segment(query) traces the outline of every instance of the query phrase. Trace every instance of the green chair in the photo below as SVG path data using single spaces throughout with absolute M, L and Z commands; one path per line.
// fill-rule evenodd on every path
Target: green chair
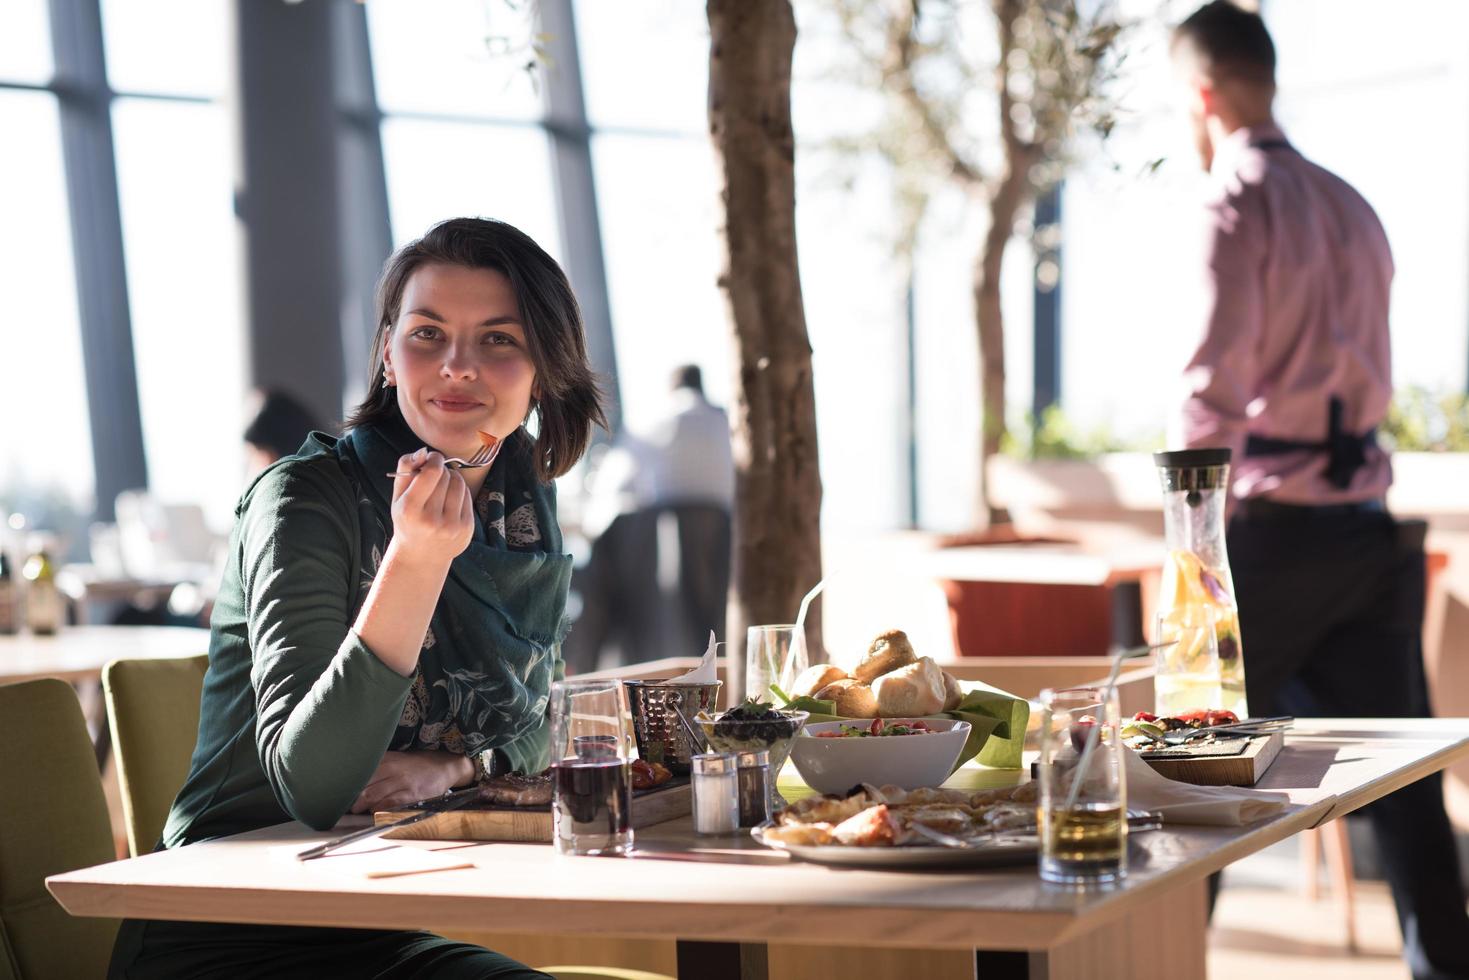
M 186 777 L 198 732 L 202 685 L 209 658 L 203 655 L 191 658 L 118 660 L 108 663 L 103 672 L 103 686 L 117 767 L 130 851 L 133 856 L 149 853 L 160 839 L 170 807 Z
M 108 813 L 93 748 L 75 691 L 60 680 L 44 679 L 0 686 L 0 977 L 4 980 L 45 980 L 57 977 L 104 977 L 118 925 L 116 919 L 70 917 L 45 889 L 46 876 L 109 862 L 116 858 Z

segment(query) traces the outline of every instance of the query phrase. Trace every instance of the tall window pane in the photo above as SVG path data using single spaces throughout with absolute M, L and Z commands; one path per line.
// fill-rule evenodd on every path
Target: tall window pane
M 1392 247 L 1396 270 L 1391 303 L 1394 383 L 1421 386 L 1440 391 L 1464 390 L 1469 356 L 1469 295 L 1463 271 L 1469 264 L 1469 183 L 1463 178 L 1469 166 L 1469 51 L 1463 40 L 1469 28 L 1469 6 L 1457 0 L 1401 0 L 1387 8 L 1362 0 L 1298 0 L 1264 5 L 1265 15 L 1281 54 L 1279 117 L 1286 132 L 1304 154 L 1350 182 L 1376 210 Z M 1369 50 L 1372 58 L 1353 58 L 1349 52 Z
M 706 140 L 605 136 L 594 138 L 593 157 L 621 393 L 626 424 L 635 430 L 656 420 L 666 401 L 670 370 L 683 362 L 702 366 L 706 391 L 716 404 L 728 404 L 730 353 L 723 302 L 718 289 L 719 253 L 716 178 L 712 156 Z
M 518 227 L 554 256 L 559 258 L 560 246 L 547 140 L 539 128 L 466 124 L 399 118 L 384 121 L 382 133 L 394 243 L 400 245 L 422 234 L 432 223 L 455 216 L 479 216 L 501 219 Z
M 53 72 L 52 48 L 45 0 L 5 0 L 0 5 L 0 80 L 36 84 L 48 82 Z
M 241 317 L 240 267 L 232 206 L 231 147 L 225 111 L 218 106 L 124 99 L 115 103 L 113 117 L 139 394 L 151 489 L 164 500 L 199 502 L 217 525 L 226 525 L 243 481 L 244 350 Z
M 229 63 L 229 20 L 230 0 L 102 0 L 104 38 L 109 82 L 114 90 L 125 93 L 155 93 L 216 99 L 224 94 Z
M 535 30 L 526 18 L 532 6 L 475 0 L 375 0 L 367 6 L 372 59 L 379 104 L 385 112 L 467 116 L 508 120 L 530 120 L 540 116 L 541 101 L 531 74 L 523 68 L 535 55 L 525 48 Z
M 704 4 L 682 0 L 576 0 L 574 12 L 588 118 L 593 127 L 668 131 L 703 134 L 707 128 L 708 30 Z
M 0 153 L 0 228 L 10 229 L 0 236 L 0 295 L 5 296 L 4 356 L 0 360 L 0 478 L 0 499 L 13 505 L 59 495 L 83 513 L 90 509 L 94 486 L 90 455 L 90 434 L 56 100 L 48 93 L 0 91 L 0 132 L 27 151 Z

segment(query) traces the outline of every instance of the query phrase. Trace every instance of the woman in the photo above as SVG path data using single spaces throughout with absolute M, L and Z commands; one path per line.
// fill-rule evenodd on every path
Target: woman
M 246 491 L 238 506 L 229 562 L 215 610 L 198 741 L 188 777 L 169 814 L 162 845 L 174 847 L 296 819 L 324 831 L 346 813 L 367 813 L 438 795 L 486 774 L 485 760 L 531 772 L 547 765 L 547 692 L 559 665 L 571 558 L 562 554 L 552 479 L 570 468 L 587 447 L 593 423 L 606 426 L 574 296 L 560 267 L 527 236 L 500 221 L 456 219 L 441 223 L 391 257 L 380 286 L 370 394 L 351 417 L 340 441 L 314 434 L 299 454 L 273 465 Z M 112 975 L 132 977 L 230 976 L 497 977 L 543 976 L 495 953 L 423 933 L 126 921 L 115 949 Z M 500 438 L 499 454 L 488 468 L 449 470 L 445 457 L 469 458 L 481 445 L 480 431 Z M 522 426 L 535 415 L 535 438 Z

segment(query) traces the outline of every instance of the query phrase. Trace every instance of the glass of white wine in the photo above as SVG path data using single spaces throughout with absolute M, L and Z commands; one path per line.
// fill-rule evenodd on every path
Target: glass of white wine
M 1042 714 L 1040 749 L 1038 818 L 1040 842 L 1039 871 L 1043 881 L 1081 886 L 1116 882 L 1125 875 L 1127 859 L 1126 782 L 1123 752 L 1129 751 L 1121 741 L 1119 704 L 1115 689 L 1085 688 L 1046 689 L 1039 694 Z

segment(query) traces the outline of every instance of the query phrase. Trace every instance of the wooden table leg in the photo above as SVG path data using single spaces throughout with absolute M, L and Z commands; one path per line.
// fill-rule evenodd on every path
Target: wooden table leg
M 1324 849 L 1333 887 L 1337 900 L 1341 903 L 1344 917 L 1346 946 L 1348 950 L 1355 953 L 1357 949 L 1357 939 L 1355 927 L 1355 879 L 1347 823 L 1344 818 L 1338 818 L 1320 827 L 1317 832 Z
M 764 943 L 733 943 L 678 940 L 677 945 L 677 957 L 678 977 L 682 980 L 768 980 L 768 949 Z
M 1298 835 L 1303 894 L 1306 899 L 1313 902 L 1319 900 L 1319 871 L 1321 850 L 1319 830 L 1315 829 L 1306 829 Z
M 1115 980 L 1122 977 L 1150 976 L 1162 969 L 1170 976 L 1199 977 L 1206 976 L 1206 882 L 1202 879 L 1171 890 L 1159 897 L 1137 904 L 1119 918 L 1112 919 L 1083 934 L 1050 949 L 1030 954 L 1029 980 Z

